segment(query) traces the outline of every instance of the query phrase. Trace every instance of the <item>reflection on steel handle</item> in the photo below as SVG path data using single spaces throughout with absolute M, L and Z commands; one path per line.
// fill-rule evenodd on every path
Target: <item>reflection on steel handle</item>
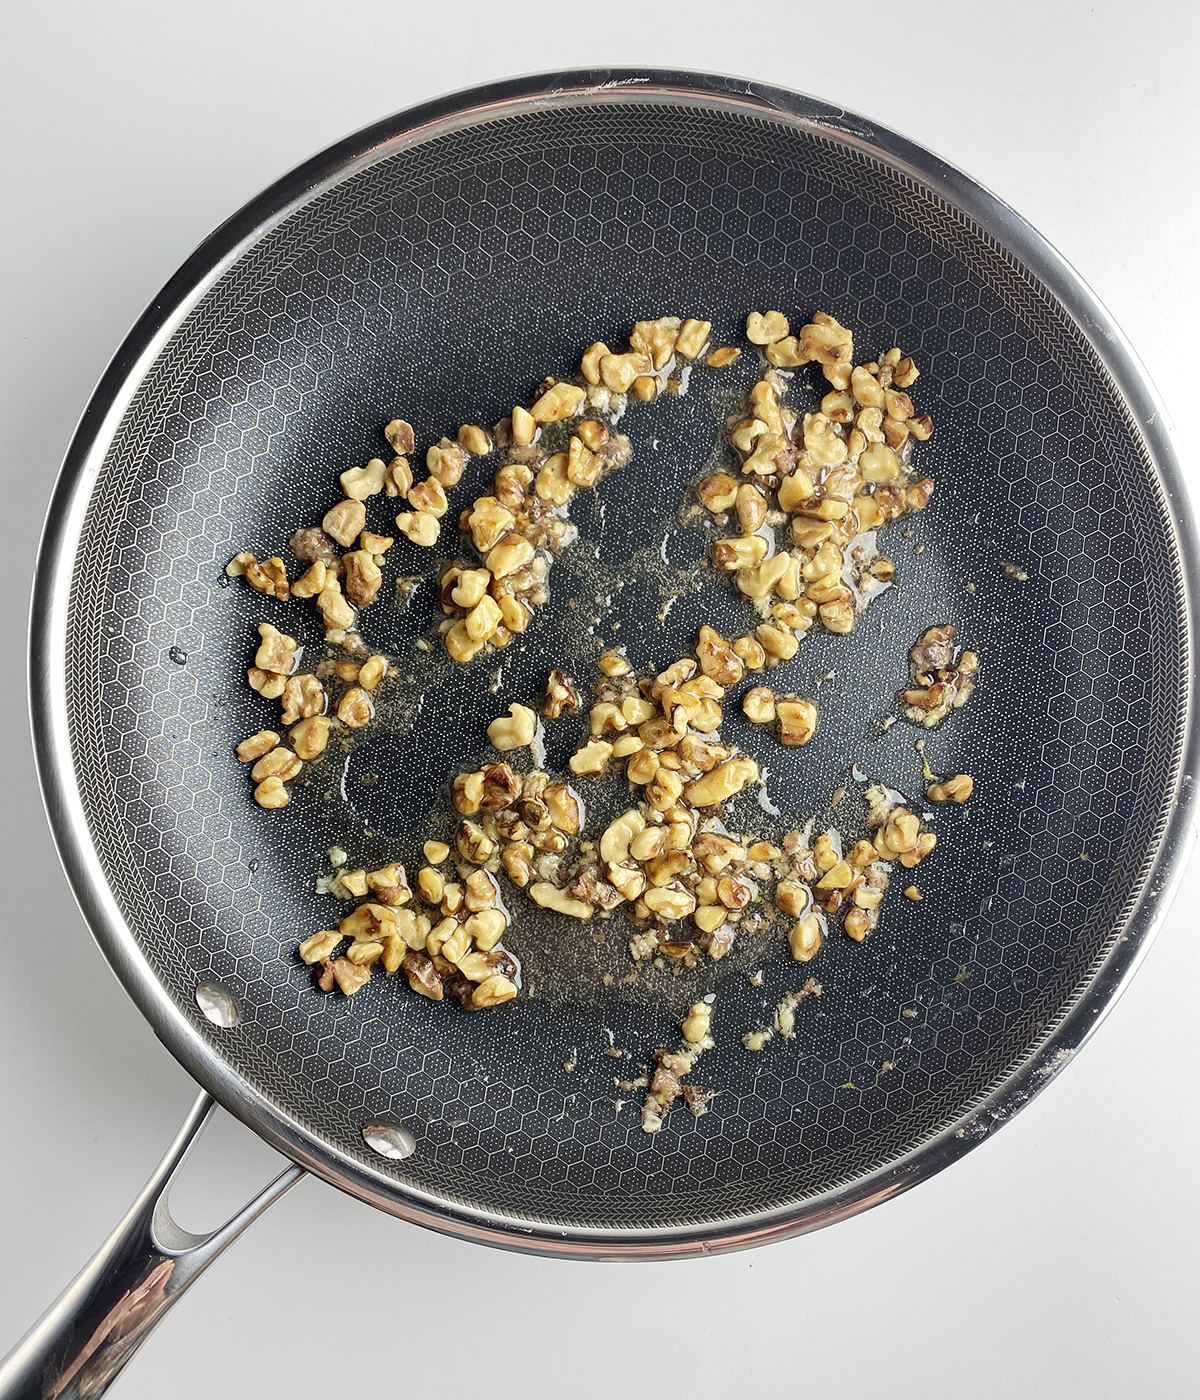
M 218 1255 L 272 1203 L 305 1174 L 302 1167 L 291 1165 L 229 1221 L 206 1236 L 183 1231 L 169 1215 L 169 1188 L 187 1153 L 213 1111 L 214 1101 L 204 1092 L 195 1103 L 174 1143 L 120 1224 L 90 1262 L 42 1319 L 0 1365 L 0 1400 L 70 1400 L 100 1396 L 175 1301 Z

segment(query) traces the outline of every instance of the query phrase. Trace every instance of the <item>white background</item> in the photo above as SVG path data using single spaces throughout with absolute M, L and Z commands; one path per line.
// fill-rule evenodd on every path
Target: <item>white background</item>
M 105 362 L 145 304 L 208 231 L 281 172 L 354 128 L 443 91 L 522 72 L 580 65 L 653 64 L 725 71 L 807 91 L 893 126 L 962 167 L 1026 214 L 1083 273 L 1138 349 L 1186 436 L 1196 405 L 1200 203 L 1199 24 L 1194 0 L 1074 3 L 711 4 L 394 3 L 242 0 L 10 4 L 0 80 L 0 146 L 4 150 L 0 436 L 3 649 L 9 684 L 0 691 L 2 860 L 7 874 L 0 1021 L 0 1353 L 19 1337 L 118 1218 L 173 1134 L 195 1091 L 110 975 L 70 900 L 43 820 L 28 749 L 23 673 L 25 602 L 43 510 L 73 426 Z M 1200 867 L 1195 867 L 1140 974 L 1088 1049 L 1018 1120 L 951 1170 L 899 1200 L 826 1232 L 747 1254 L 686 1263 L 593 1266 L 515 1257 L 422 1233 L 308 1179 L 265 1216 L 162 1325 L 118 1385 L 124 1399 L 382 1394 L 609 1397 L 672 1399 L 789 1393 L 902 1400 L 1181 1397 L 1199 1394 L 1200 1209 L 1192 1182 L 1200 1149 L 1200 1074 L 1195 1048 L 1200 961 L 1195 921 Z M 175 1200 L 184 1225 L 207 1226 L 273 1169 L 273 1154 L 227 1118 L 212 1128 Z

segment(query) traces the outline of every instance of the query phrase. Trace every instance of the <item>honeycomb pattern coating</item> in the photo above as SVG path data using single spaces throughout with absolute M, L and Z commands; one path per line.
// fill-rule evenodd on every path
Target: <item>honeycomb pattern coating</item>
M 587 106 L 521 113 L 388 155 L 304 204 L 228 269 L 162 351 L 122 422 L 93 495 L 77 563 L 68 633 L 72 743 L 94 840 L 121 908 L 154 972 L 215 1051 L 269 1099 L 308 1125 L 320 1149 L 465 1206 L 598 1227 L 673 1226 L 731 1217 L 826 1191 L 911 1149 L 980 1098 L 1047 1035 L 1108 951 L 1141 887 L 1174 785 L 1186 680 L 1182 592 L 1164 502 L 1141 440 L 1087 343 L 1032 279 L 955 212 L 870 156 L 789 124 L 685 105 Z M 926 459 L 939 490 L 914 539 L 893 541 L 905 585 L 877 603 L 878 650 L 823 636 L 800 651 L 796 678 L 838 670 L 827 713 L 847 712 L 844 732 L 828 724 L 819 758 L 829 777 L 869 751 L 871 772 L 913 790 L 912 731 L 853 729 L 864 692 L 882 715 L 905 674 L 904 650 L 922 626 L 951 618 L 984 655 L 984 681 L 972 705 L 937 737 L 939 763 L 975 774 L 979 798 L 936 819 L 943 850 L 920 873 L 925 902 L 892 910 L 864 948 L 834 942 L 816 966 L 827 994 L 801 1017 L 796 1040 L 751 1056 L 726 1038 L 696 1076 L 723 1089 L 704 1119 L 677 1111 L 657 1139 L 641 1134 L 635 1100 L 612 1084 L 632 1066 L 600 1053 L 609 1044 L 644 1052 L 672 1037 L 672 1018 L 656 1004 L 529 1000 L 493 1016 L 459 1017 L 376 980 L 351 1002 L 319 995 L 289 949 L 331 915 L 310 884 L 341 817 L 312 789 L 278 815 L 255 810 L 229 746 L 271 713 L 241 681 L 254 621 L 295 615 L 223 582 L 221 566 L 240 547 L 274 553 L 297 522 L 298 502 L 325 501 L 335 472 L 381 448 L 377 427 L 400 410 L 421 428 L 497 419 L 548 370 L 568 368 L 590 339 L 665 310 L 709 314 L 728 341 L 750 308 L 833 311 L 875 353 L 898 342 L 924 370 L 914 395 L 939 425 Z M 670 408 L 661 431 L 678 451 L 643 452 L 610 496 L 631 530 L 662 511 L 701 464 L 719 402 L 699 390 Z M 479 726 L 466 683 L 446 692 L 443 729 L 420 737 L 418 794 L 458 761 L 457 719 Z M 716 1026 L 741 1029 L 802 978 L 777 957 L 761 990 L 731 978 L 719 990 Z M 387 1112 L 413 1128 L 420 1150 L 405 1162 L 382 1162 L 362 1147 L 360 1125 Z M 246 1015 L 234 1032 L 209 1027 L 193 1006 L 196 983 L 216 977 L 239 991 Z M 429 613 L 380 616 L 384 643 L 399 648 Z M 539 643 L 508 677 L 515 697 L 549 654 Z M 1003 580 L 999 560 L 1019 561 L 1029 582 Z M 681 636 L 699 616 L 688 597 L 677 608 Z M 580 1067 L 568 1078 L 560 1065 L 578 1047 Z

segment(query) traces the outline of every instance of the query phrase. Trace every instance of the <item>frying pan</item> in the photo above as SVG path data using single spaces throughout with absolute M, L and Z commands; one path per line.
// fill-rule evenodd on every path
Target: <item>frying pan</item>
M 956 170 L 895 134 L 806 97 L 738 80 L 672 71 L 604 71 L 524 78 L 441 99 L 373 126 L 302 165 L 231 219 L 191 257 L 127 338 L 86 411 L 54 494 L 34 590 L 31 677 L 37 763 L 52 825 L 75 894 L 115 973 L 204 1092 L 165 1161 L 103 1251 L 0 1370 L 2 1395 L 99 1394 L 187 1283 L 304 1170 L 415 1223 L 492 1245 L 581 1258 L 666 1258 L 755 1245 L 830 1223 L 909 1188 L 990 1135 L 1067 1062 L 1123 987 L 1158 925 L 1188 849 L 1195 772 L 1191 641 L 1196 545 L 1164 412 L 1122 337 L 1076 275 L 1020 217 Z M 750 355 L 724 375 L 696 371 L 686 393 L 628 413 L 634 461 L 572 507 L 581 538 L 552 571 L 552 603 L 504 657 L 456 669 L 419 644 L 439 616 L 428 584 L 390 594 L 395 578 L 428 571 L 429 559 L 402 541 L 389 554 L 388 597 L 363 617 L 371 643 L 396 661 L 392 707 L 348 755 L 316 765 L 285 811 L 257 810 L 230 745 L 272 717 L 243 681 L 258 620 L 276 621 L 320 651 L 308 613 L 228 584 L 222 566 L 241 548 L 266 556 L 329 507 L 335 474 L 383 449 L 379 425 L 402 413 L 426 441 L 465 422 L 494 422 L 596 338 L 619 337 L 642 315 L 704 315 L 733 344 L 750 309 L 832 312 L 872 355 L 898 343 L 923 370 L 913 395 L 938 426 L 920 461 L 938 483 L 932 506 L 886 538 L 900 584 L 875 602 L 851 638 L 812 634 L 773 684 L 818 694 L 824 722 L 811 746 L 771 757 L 763 804 L 737 808 L 734 828 L 767 832 L 828 814 L 829 794 L 865 774 L 920 797 L 913 728 L 890 724 L 910 645 L 928 625 L 952 621 L 984 661 L 977 695 L 928 740 L 935 769 L 974 774 L 977 797 L 933 818 L 940 847 L 921 869 L 922 903 L 896 902 L 863 946 L 834 938 L 814 965 L 825 995 L 801 1008 L 796 1037 L 747 1054 L 739 1039 L 798 978 L 784 948 L 753 939 L 716 967 L 620 983 L 629 965 L 617 923 L 593 929 L 517 921 L 527 996 L 496 1012 L 468 1016 L 379 976 L 351 1000 L 319 994 L 293 946 L 332 917 L 316 883 L 337 844 L 357 863 L 414 855 L 444 805 L 448 777 L 487 754 L 484 726 L 513 700 L 530 701 L 548 664 L 591 678 L 602 642 L 624 642 L 638 669 L 663 666 L 691 645 L 699 622 L 734 629 L 745 616 L 705 565 L 705 535 L 676 512 L 715 450 L 716 428 L 756 376 Z M 171 1222 L 165 1192 L 215 1100 L 296 1163 L 219 1232 L 189 1237 Z M 717 1041 L 700 1077 L 720 1090 L 704 1118 L 677 1111 L 647 1136 L 624 1078 L 677 1035 L 679 1007 L 712 987 Z M 547 764 L 561 768 L 580 734 L 568 721 L 549 729 Z M 454 508 L 483 485 L 482 464 Z

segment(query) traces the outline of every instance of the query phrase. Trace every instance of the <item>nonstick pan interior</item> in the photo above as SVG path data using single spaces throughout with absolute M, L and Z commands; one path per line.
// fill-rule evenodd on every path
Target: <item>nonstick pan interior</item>
M 812 1223 L 944 1161 L 1010 1109 L 1080 1038 L 1136 956 L 1174 863 L 1190 674 L 1184 534 L 1172 513 L 1170 448 L 1131 396 L 1137 373 L 1077 310 L 1092 303 L 1021 221 L 928 156 L 806 100 L 660 74 L 633 86 L 519 84 L 354 138 L 250 210 L 182 273 L 175 300 L 209 277 L 186 316 L 141 327 L 94 404 L 59 494 L 40 585 L 45 630 L 39 745 L 61 843 L 101 941 L 165 1040 L 226 1103 L 324 1175 L 397 1212 L 529 1247 L 668 1249 Z M 437 619 L 431 586 L 363 615 L 371 643 L 398 658 L 403 687 L 384 723 L 336 770 L 331 762 L 278 814 L 255 809 L 231 746 L 275 714 L 244 682 L 258 620 L 273 620 L 320 653 L 313 613 L 228 585 L 222 566 L 241 548 L 268 556 L 333 503 L 336 473 L 383 450 L 380 425 L 402 413 L 425 441 L 464 422 L 496 422 L 547 373 L 568 373 L 592 339 L 623 338 L 636 317 L 673 313 L 711 318 L 716 342 L 738 344 L 747 311 L 775 307 L 801 319 L 828 309 L 874 354 L 898 343 L 923 370 L 913 394 L 937 426 L 920 459 L 938 484 L 932 506 L 886 538 L 900 578 L 849 639 L 814 633 L 771 683 L 820 697 L 823 728 L 806 750 L 771 753 L 768 793 L 786 825 L 801 823 L 857 770 L 920 796 L 912 726 L 882 727 L 906 678 L 906 648 L 931 624 L 952 621 L 983 661 L 972 703 L 928 740 L 935 768 L 975 775 L 977 797 L 934 818 L 941 845 L 921 870 L 922 903 L 896 899 L 864 946 L 834 937 L 813 966 L 825 995 L 802 1009 L 796 1039 L 747 1054 L 739 1038 L 804 977 L 779 943 L 694 973 L 624 989 L 624 926 L 531 925 L 511 938 L 535 994 L 495 1013 L 468 1016 L 379 977 L 352 1000 L 319 994 L 294 945 L 337 913 L 314 886 L 335 843 L 357 860 L 413 856 L 454 771 L 486 755 L 485 724 L 514 700 L 530 702 L 548 665 L 592 679 L 601 642 L 624 642 L 638 667 L 661 667 L 688 648 L 701 621 L 733 629 L 745 612 L 705 569 L 703 537 L 674 516 L 715 446 L 718 423 L 756 376 L 750 355 L 726 375 L 696 373 L 686 395 L 627 414 L 635 460 L 572 510 L 583 540 L 552 573 L 553 603 L 504 657 L 456 670 L 413 645 Z M 696 1077 L 721 1091 L 704 1118 L 676 1110 L 656 1137 L 642 1133 L 637 1096 L 615 1085 L 677 1034 L 679 1006 L 712 987 L 718 1046 Z M 402 1124 L 418 1146 L 404 1161 L 380 1158 L 361 1137 L 367 1122 Z M 239 1024 L 218 1028 L 197 1009 L 196 986 L 217 981 L 237 996 Z M 386 577 L 429 571 L 430 555 L 399 540 Z M 578 735 L 566 722 L 551 733 L 548 761 L 561 769 Z M 746 830 L 780 829 L 753 801 L 736 812 Z M 483 467 L 453 494 L 452 514 L 483 485 Z

